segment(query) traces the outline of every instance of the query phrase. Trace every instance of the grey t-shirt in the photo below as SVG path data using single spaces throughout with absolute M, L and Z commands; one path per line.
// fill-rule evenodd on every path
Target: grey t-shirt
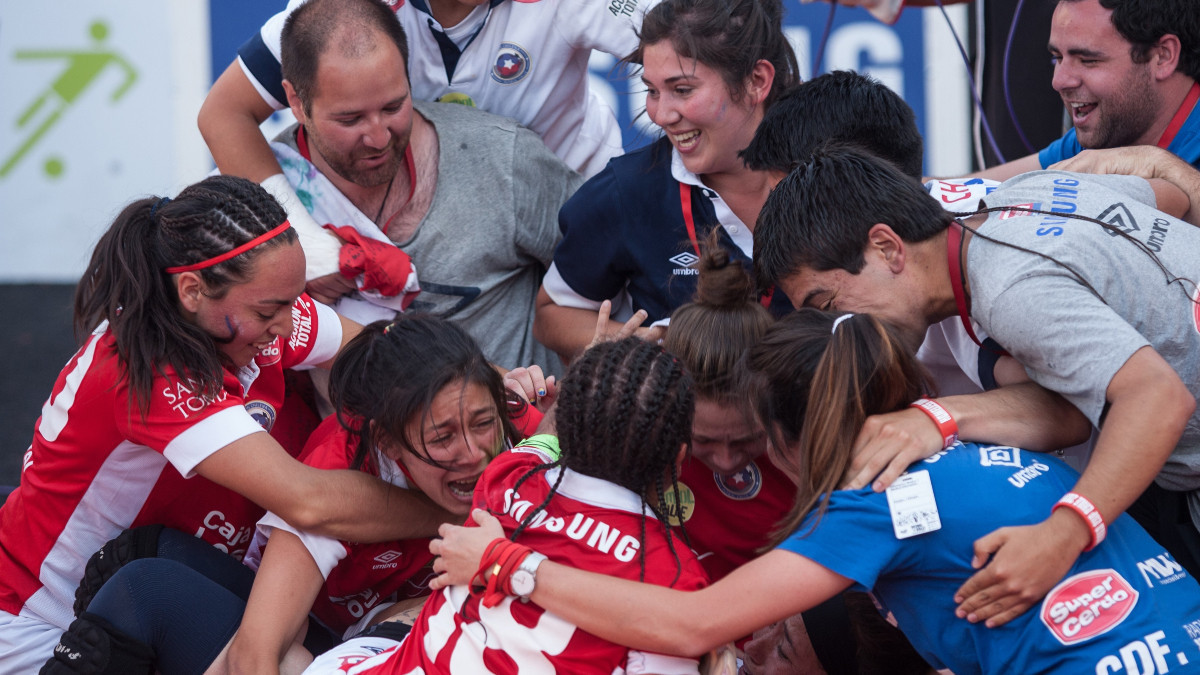
M 1090 216 L 1114 226 L 1145 247 L 1089 221 L 1055 215 L 1030 214 L 1017 210 L 992 213 L 978 230 L 980 234 L 1048 256 L 1054 261 L 974 236 L 967 254 L 973 318 L 1023 365 L 1033 380 L 1067 398 L 1097 425 L 1104 410 L 1107 387 L 1118 370 L 1140 348 L 1149 344 L 1177 371 L 1194 396 L 1200 395 L 1200 315 L 1192 299 L 1200 276 L 1200 229 L 1155 210 L 1155 197 L 1147 181 L 1137 177 L 1088 175 L 1042 170 L 1013 178 L 986 198 L 987 207 L 1020 206 L 1059 213 Z M 1200 489 L 1200 414 L 1193 416 L 1175 450 L 1156 480 L 1160 485 L 1173 490 Z M 1187 279 L 1181 283 L 1168 283 L 1172 275 Z M 1153 253 L 1170 274 L 1164 271 L 1148 253 Z
M 462 105 L 414 101 L 415 110 L 435 127 L 439 140 L 438 178 L 434 198 L 424 219 L 409 240 L 393 242 L 412 258 L 422 291 L 407 311 L 427 311 L 457 322 L 472 335 L 492 362 L 507 368 L 538 363 L 549 374 L 562 374 L 558 356 L 533 339 L 531 330 L 537 293 L 560 236 L 557 221 L 558 210 L 583 179 L 553 155 L 536 135 L 512 120 Z M 346 211 L 348 200 L 329 184 L 313 179 L 314 166 L 298 166 L 295 153 L 286 162 L 280 158 L 286 175 L 315 216 Z M 295 150 L 294 132 L 287 130 L 275 140 Z M 353 225 L 366 227 L 365 218 L 350 206 Z

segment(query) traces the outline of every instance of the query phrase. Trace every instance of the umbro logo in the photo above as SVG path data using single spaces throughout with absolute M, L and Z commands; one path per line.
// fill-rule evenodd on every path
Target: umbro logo
M 393 562 L 402 555 L 400 552 L 390 550 L 374 557 L 375 562 L 384 563 L 384 564 Z
M 698 270 L 690 267 L 699 261 L 699 257 L 695 254 L 689 251 L 685 251 L 667 259 L 677 267 L 673 270 L 673 274 L 687 276 L 698 275 Z
M 1111 206 L 1098 216 L 1097 219 L 1114 227 L 1127 235 L 1140 230 L 1140 228 L 1129 209 L 1122 203 L 1118 203 Z M 1110 236 L 1118 236 L 1118 232 L 1111 230 L 1106 230 Z
M 691 252 L 684 252 L 670 258 L 669 261 L 680 267 L 689 267 L 699 260 L 698 256 Z
M 672 271 L 673 275 L 688 276 L 694 276 L 699 274 L 699 270 L 690 266 L 699 261 L 699 257 L 691 252 L 684 252 L 667 259 L 677 267 Z

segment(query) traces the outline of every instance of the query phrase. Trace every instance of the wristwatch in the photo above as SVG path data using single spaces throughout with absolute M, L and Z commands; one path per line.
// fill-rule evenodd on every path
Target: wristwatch
M 533 593 L 536 586 L 536 573 L 538 566 L 548 558 L 540 553 L 533 552 L 527 555 L 510 577 L 510 586 L 515 595 L 523 602 L 529 602 L 529 596 Z

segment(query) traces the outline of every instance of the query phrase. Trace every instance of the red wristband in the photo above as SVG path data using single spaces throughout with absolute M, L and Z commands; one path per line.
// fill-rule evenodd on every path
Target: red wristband
M 1106 535 L 1106 525 L 1100 512 L 1087 498 L 1073 492 L 1068 492 L 1052 508 L 1052 512 L 1061 507 L 1066 507 L 1078 514 L 1091 527 L 1091 539 L 1089 544 L 1083 551 L 1090 551 L 1102 542 Z
M 504 539 L 498 539 L 493 541 L 485 552 L 481 569 L 486 570 L 490 566 L 493 572 L 487 581 L 482 600 L 482 605 L 487 608 L 495 607 L 509 595 L 513 595 L 509 582 L 512 573 L 519 565 L 532 551 L 529 547 Z
M 943 449 L 948 449 L 958 441 L 958 428 L 955 421 L 948 411 L 934 400 L 922 398 L 914 402 L 909 406 L 923 411 L 935 424 L 943 437 Z

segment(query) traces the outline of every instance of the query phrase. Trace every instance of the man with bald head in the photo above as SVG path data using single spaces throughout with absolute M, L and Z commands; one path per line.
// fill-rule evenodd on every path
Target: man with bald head
M 352 227 L 359 237 L 397 247 L 409 255 L 416 267 L 422 289 L 411 308 L 432 312 L 459 323 L 475 338 L 491 361 L 508 368 L 534 363 L 556 370 L 556 358 L 532 339 L 530 329 L 537 288 L 558 240 L 557 211 L 581 180 L 543 145 L 539 137 L 510 120 L 464 106 L 414 101 L 408 85 L 406 36 L 393 10 L 378 0 L 312 0 L 291 13 L 282 36 L 282 70 L 288 103 L 299 122 L 271 143 L 286 177 L 317 222 Z M 378 296 L 367 303 L 350 280 L 336 273 L 310 282 L 310 291 L 361 321 L 390 316 L 395 310 L 381 308 Z

